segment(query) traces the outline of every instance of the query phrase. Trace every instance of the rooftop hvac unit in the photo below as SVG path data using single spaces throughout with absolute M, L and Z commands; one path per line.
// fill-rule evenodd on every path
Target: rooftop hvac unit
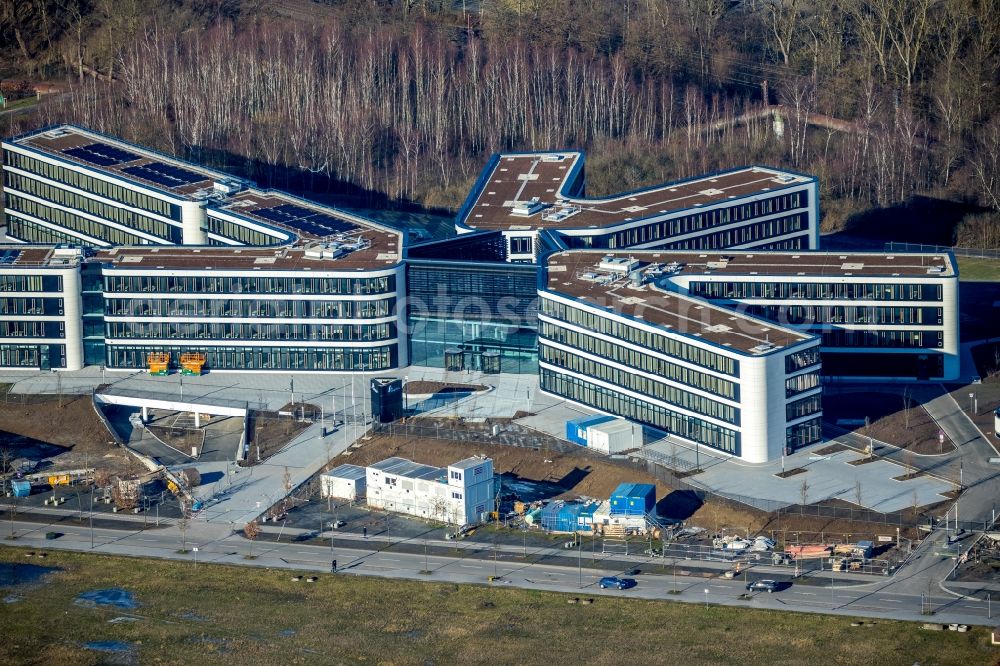
M 511 215 L 523 217 L 527 217 L 533 215 L 543 209 L 546 206 L 541 202 L 539 198 L 536 197 L 527 202 L 519 201 L 514 203 L 511 211 Z
M 781 174 L 776 176 L 773 180 L 778 183 L 785 184 L 791 183 L 796 180 L 796 176 L 789 174 Z
M 304 253 L 305 257 L 311 259 L 335 259 L 345 254 L 345 250 L 339 243 L 325 243 L 306 246 Z
M 639 262 L 630 258 L 622 257 L 604 257 L 599 264 L 600 269 L 622 274 L 627 274 L 635 268 Z
M 239 192 L 244 188 L 244 183 L 236 179 L 224 179 L 226 180 L 214 181 L 213 188 L 214 192 L 226 196 L 230 196 Z
M 750 349 L 750 352 L 754 354 L 761 354 L 766 353 L 773 350 L 777 348 L 774 344 L 769 342 L 765 342 L 758 345 Z

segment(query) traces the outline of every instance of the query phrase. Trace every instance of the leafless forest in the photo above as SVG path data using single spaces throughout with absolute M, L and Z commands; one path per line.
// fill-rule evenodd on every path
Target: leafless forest
M 463 2 L 326 2 L 292 2 L 282 15 L 225 2 L 184 14 L 188 29 L 139 10 L 134 3 L 104 3 L 78 15 L 62 13 L 58 31 L 51 15 L 49 32 L 28 14 L 0 19 L 3 35 L 22 25 L 10 51 L 30 68 L 61 66 L 72 83 L 67 93 L 10 122 L 13 131 L 60 121 L 74 121 L 173 153 L 218 164 L 271 183 L 291 171 L 314 175 L 317 182 L 344 181 L 387 197 L 438 207 L 456 207 L 491 151 L 570 147 L 588 150 L 589 192 L 597 194 L 755 161 L 815 173 L 821 180 L 829 222 L 839 225 L 850 213 L 909 202 L 915 195 L 961 204 L 968 212 L 953 241 L 977 247 L 1000 247 L 1000 115 L 997 108 L 1000 55 L 1000 0 L 493 0 L 462 9 Z

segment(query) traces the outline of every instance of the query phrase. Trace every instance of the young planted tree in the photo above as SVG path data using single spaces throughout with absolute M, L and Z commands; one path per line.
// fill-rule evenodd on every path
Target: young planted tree
M 247 559 L 254 559 L 253 552 L 253 543 L 260 535 L 261 531 L 260 527 L 256 521 L 251 521 L 246 524 L 244 528 L 244 536 L 250 543 L 250 550 Z

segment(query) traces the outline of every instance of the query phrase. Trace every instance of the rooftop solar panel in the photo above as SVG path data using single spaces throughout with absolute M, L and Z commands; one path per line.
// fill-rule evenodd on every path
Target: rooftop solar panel
M 117 160 L 89 151 L 86 147 L 74 147 L 76 148 L 63 149 L 63 153 L 98 166 L 111 166 L 117 164 Z
M 61 152 L 98 166 L 111 166 L 140 159 L 140 155 L 103 143 L 96 142 L 88 145 L 65 149 Z
M 134 153 L 109 144 L 101 143 L 93 143 L 86 147 L 92 152 L 106 157 L 110 159 L 115 159 L 119 163 L 124 163 L 134 161 L 140 159 L 140 155 Z
M 355 225 L 330 215 L 322 213 L 300 206 L 292 204 L 283 204 L 275 207 L 255 210 L 253 213 L 271 221 L 287 226 L 308 234 L 322 237 L 354 229 Z
M 204 181 L 207 177 L 192 171 L 160 162 L 152 162 L 147 164 L 127 167 L 121 170 L 126 173 L 171 188 Z

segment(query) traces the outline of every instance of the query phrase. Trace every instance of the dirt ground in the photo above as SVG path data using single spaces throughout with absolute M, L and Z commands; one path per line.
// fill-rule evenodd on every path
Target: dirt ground
M 105 454 L 114 450 L 114 439 L 93 409 L 90 395 L 80 396 L 29 396 L 4 394 L 8 401 L 0 402 L 0 430 L 30 438 L 69 449 L 75 454 Z
M 241 462 L 241 466 L 250 466 L 266 460 L 280 450 L 300 433 L 312 424 L 307 421 L 301 421 L 291 416 L 284 416 L 276 412 L 254 410 L 250 413 L 247 426 L 247 436 L 249 444 L 249 454 L 246 460 Z M 298 413 L 305 412 L 308 418 L 315 412 L 318 416 L 319 409 L 313 405 L 297 403 L 294 410 L 290 404 L 278 411 L 294 411 Z
M 870 426 L 845 426 L 862 436 L 870 436 L 881 441 L 921 454 L 935 454 L 952 451 L 955 447 L 946 436 L 942 447 L 938 439 L 939 428 L 930 416 L 916 400 L 910 399 L 908 409 L 904 409 L 904 397 L 901 393 L 878 392 L 826 395 L 823 400 L 824 420 L 835 426 L 840 419 L 869 419 Z
M 476 392 L 486 390 L 488 387 L 481 385 L 476 385 L 417 380 L 408 382 L 405 386 L 405 390 L 408 395 L 417 395 L 456 392 Z
M 672 490 L 646 473 L 583 453 L 559 453 L 552 451 L 539 451 L 511 446 L 476 443 L 453 442 L 429 438 L 385 436 L 378 435 L 337 457 L 331 463 L 331 467 L 346 463 L 365 466 L 396 455 L 422 463 L 443 467 L 472 455 L 481 454 L 493 458 L 495 472 L 511 473 L 526 479 L 556 483 L 565 489 L 564 496 L 583 496 L 606 499 L 619 484 L 627 482 L 657 484 L 657 499 L 664 497 Z

